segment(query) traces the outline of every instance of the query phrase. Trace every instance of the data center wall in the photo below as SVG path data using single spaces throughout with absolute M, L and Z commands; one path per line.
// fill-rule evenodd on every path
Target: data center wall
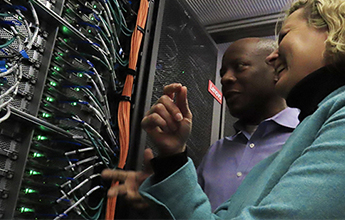
M 117 109 L 126 75 L 131 34 L 135 25 L 138 1 L 121 1 L 65 0 L 2 0 L 0 4 L 0 160 L 0 219 L 93 219 L 104 218 L 106 203 L 106 191 L 109 184 L 100 178 L 100 172 L 105 168 L 117 168 L 119 150 L 117 118 Z
M 189 106 L 193 114 L 193 128 L 192 133 L 187 143 L 188 149 L 188 154 L 193 160 L 197 167 L 210 144 L 213 123 L 212 118 L 213 114 L 221 114 L 213 111 L 214 99 L 208 91 L 208 86 L 209 80 L 214 83 L 215 79 L 217 60 L 217 49 L 214 42 L 209 36 L 183 0 L 168 1 L 161 0 L 159 3 L 159 9 L 157 15 L 157 22 L 156 27 L 159 31 L 156 35 L 156 39 L 157 49 L 152 56 L 156 57 L 153 61 L 151 72 L 154 75 L 152 91 L 151 104 L 155 103 L 161 95 L 164 86 L 174 82 L 179 82 L 188 87 L 188 94 Z M 153 144 L 148 140 L 147 146 L 154 148 Z

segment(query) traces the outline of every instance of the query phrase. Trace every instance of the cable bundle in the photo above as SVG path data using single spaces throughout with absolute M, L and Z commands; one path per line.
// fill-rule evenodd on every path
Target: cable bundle
M 130 100 L 132 93 L 133 84 L 134 78 L 134 74 L 136 70 L 137 63 L 139 52 L 140 47 L 143 35 L 143 31 L 145 27 L 146 23 L 147 16 L 149 3 L 147 0 L 141 0 L 137 18 L 136 28 L 132 36 L 131 45 L 131 49 L 130 53 L 128 69 L 130 74 L 127 74 L 126 81 L 123 89 L 122 96 L 125 99 L 121 101 L 119 105 L 118 116 L 119 129 L 120 145 L 120 158 L 118 167 L 123 168 L 126 162 L 128 151 L 129 146 L 130 116 L 130 106 L 131 108 Z M 106 219 L 113 219 L 115 214 L 116 198 L 108 198 L 107 208 Z M 119 182 L 113 182 L 112 185 L 117 185 Z

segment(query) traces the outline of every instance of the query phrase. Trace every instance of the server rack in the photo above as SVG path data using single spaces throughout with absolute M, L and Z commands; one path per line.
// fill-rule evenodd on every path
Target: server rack
M 116 168 L 120 151 L 118 142 L 117 107 L 121 96 L 129 54 L 130 38 L 135 25 L 138 1 L 129 2 L 125 0 L 118 1 L 44 0 L 2 0 L 0 4 L 0 118 L 0 219 L 95 219 L 104 218 L 107 198 L 106 191 L 109 184 L 100 178 L 100 172 L 105 168 Z
M 117 121 L 118 107 L 127 72 L 131 35 L 134 28 L 139 1 L 115 0 L 111 1 L 89 0 L 3 0 L 0 4 L 0 187 L 0 219 L 103 219 L 106 211 L 106 191 L 110 184 L 100 178 L 100 172 L 105 168 L 117 168 L 120 152 Z M 131 117 L 130 147 L 126 169 L 140 169 L 143 149 L 152 145 L 140 128 L 140 122 L 145 112 L 160 95 L 164 85 L 173 82 L 180 82 L 189 88 L 190 107 L 194 115 L 193 133 L 188 143 L 189 154 L 197 165 L 210 144 L 212 130 L 217 129 L 213 127 L 214 114 L 221 114 L 213 108 L 218 105 L 207 91 L 208 80 L 215 81 L 217 52 L 215 44 L 198 22 L 192 12 L 182 0 L 150 0 L 150 10 L 132 98 Z M 120 208 L 116 213 L 126 212 Z
M 139 76 L 144 83 L 137 83 L 144 86 L 138 88 L 135 92 L 135 106 L 132 114 L 137 118 L 133 121 L 131 133 L 131 148 L 129 154 L 127 169 L 141 169 L 143 150 L 147 147 L 155 148 L 146 135 L 140 128 L 140 120 L 153 103 L 162 95 L 162 91 L 164 86 L 171 83 L 179 82 L 188 87 L 188 95 L 189 103 L 193 116 L 193 131 L 187 143 L 188 149 L 188 154 L 193 160 L 196 166 L 199 164 L 203 156 L 212 142 L 218 138 L 220 128 L 221 106 L 208 92 L 208 84 L 209 80 L 215 83 L 216 77 L 217 61 L 218 51 L 215 43 L 197 19 L 193 12 L 185 1 L 181 0 L 160 0 L 153 3 L 150 7 L 145 40 L 143 44 L 143 57 L 140 65 Z

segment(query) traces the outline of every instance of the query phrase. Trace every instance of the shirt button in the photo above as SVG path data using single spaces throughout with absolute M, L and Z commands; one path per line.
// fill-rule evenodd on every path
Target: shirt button
M 241 177 L 242 176 L 242 172 L 237 172 L 237 175 L 236 173 L 237 177 Z
M 255 144 L 253 143 L 252 142 L 249 146 L 250 148 L 254 148 Z

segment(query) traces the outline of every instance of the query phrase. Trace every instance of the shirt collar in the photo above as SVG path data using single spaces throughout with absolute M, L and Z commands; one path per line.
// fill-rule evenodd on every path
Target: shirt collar
M 298 109 L 288 107 L 286 108 L 275 115 L 271 117 L 264 120 L 265 121 L 270 121 L 270 120 L 274 121 L 278 124 L 289 128 L 293 128 L 293 129 L 298 125 L 299 121 L 297 118 L 299 111 Z M 235 122 L 233 126 L 237 132 L 239 131 L 243 131 L 245 127 L 241 121 L 242 120 L 239 120 Z
M 293 129 L 299 124 L 298 115 L 300 111 L 297 109 L 288 107 L 286 108 L 275 115 L 262 121 L 259 125 L 264 122 L 269 121 L 273 121 L 279 125 L 285 127 Z M 232 140 L 238 136 L 238 135 L 243 134 L 249 140 L 251 136 L 248 132 L 244 131 L 245 127 L 241 121 L 242 120 L 239 120 L 235 122 L 233 126 L 236 132 L 237 133 L 230 138 Z
M 274 121 L 278 124 L 282 126 L 287 127 L 293 129 L 299 124 L 298 116 L 300 112 L 299 109 L 287 107 L 288 108 L 286 108 L 272 117 L 265 120 L 265 121 L 269 121 L 270 120 Z

